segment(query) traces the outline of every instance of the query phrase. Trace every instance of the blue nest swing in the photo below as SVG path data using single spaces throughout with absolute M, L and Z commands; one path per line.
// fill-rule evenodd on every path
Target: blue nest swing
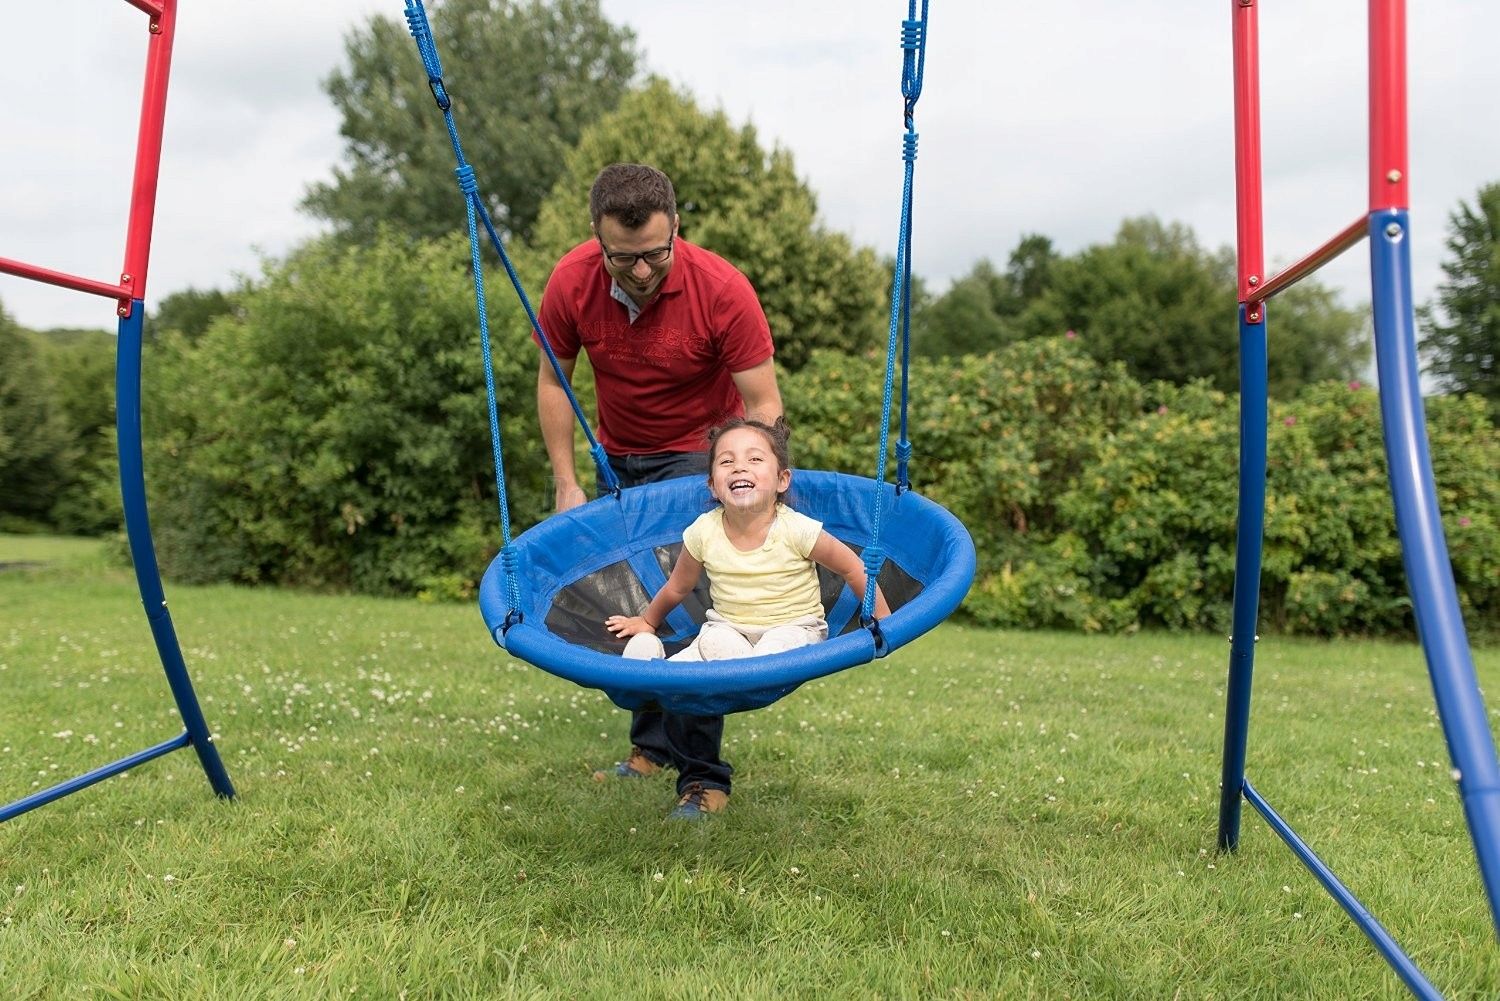
M 926 0 L 918 17 L 914 0 L 902 25 L 905 175 L 891 308 L 876 479 L 840 473 L 796 470 L 790 503 L 860 554 L 868 575 L 878 581 L 893 613 L 877 623 L 873 617 L 874 588 L 867 588 L 862 606 L 840 578 L 819 569 L 830 637 L 826 642 L 775 655 L 708 662 L 623 660 L 623 644 L 604 628 L 608 615 L 637 613 L 667 580 L 687 526 L 714 503 L 703 479 L 685 478 L 622 490 L 561 369 L 485 207 L 472 169 L 465 161 L 422 0 L 406 0 L 406 18 L 422 57 L 434 98 L 446 119 L 465 201 L 504 544 L 480 583 L 479 605 L 490 634 L 509 653 L 559 677 L 603 691 L 622 709 L 658 708 L 694 715 L 715 715 L 764 707 L 810 680 L 884 656 L 937 625 L 957 608 L 972 582 L 977 560 L 971 536 L 953 514 L 909 488 L 907 431 L 911 193 L 917 142 L 913 116 L 925 60 Z M 512 540 L 478 236 L 482 224 L 568 396 L 591 449 L 604 496 L 549 519 Z M 693 640 L 710 601 L 705 584 L 667 618 L 664 642 L 670 653 Z M 898 342 L 902 374 L 896 481 L 885 482 Z

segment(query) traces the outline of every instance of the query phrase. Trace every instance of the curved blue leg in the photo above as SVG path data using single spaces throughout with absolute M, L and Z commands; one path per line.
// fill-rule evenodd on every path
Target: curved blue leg
M 130 316 L 119 320 L 116 384 L 117 430 L 121 487 L 127 534 L 140 593 L 166 676 L 187 733 L 188 742 L 196 752 L 212 788 L 221 797 L 232 798 L 236 793 L 212 739 L 188 674 L 167 606 L 150 528 L 145 491 L 141 431 L 141 356 L 144 307 L 140 300 L 133 301 Z
M 1404 209 L 1372 212 L 1369 231 L 1376 346 L 1383 428 L 1395 514 L 1419 638 L 1425 653 L 1437 705 L 1495 927 L 1500 932 L 1500 769 L 1459 606 L 1434 486 L 1419 379 L 1411 288 L 1408 214 Z
M 1240 306 L 1240 451 L 1238 513 L 1232 635 L 1226 698 L 1225 730 L 1218 843 L 1221 850 L 1234 851 L 1238 846 L 1245 767 L 1261 572 L 1267 465 L 1268 355 L 1264 304 L 1258 323 L 1247 320 L 1247 306 Z

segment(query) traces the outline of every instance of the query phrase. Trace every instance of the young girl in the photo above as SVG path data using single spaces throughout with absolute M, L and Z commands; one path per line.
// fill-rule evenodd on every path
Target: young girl
M 782 417 L 772 425 L 737 417 L 709 431 L 709 488 L 720 505 L 696 519 L 684 532 L 684 546 L 669 579 L 640 616 L 611 615 L 605 626 L 617 636 L 630 639 L 622 655 L 639 659 L 664 658 L 665 648 L 655 634 L 667 614 L 692 591 L 704 569 L 708 569 L 713 606 L 695 641 L 672 660 L 717 660 L 780 652 L 826 640 L 828 633 L 815 563 L 843 577 L 861 601 L 867 584 L 863 563 L 849 547 L 822 529 L 822 525 L 782 503 L 792 477 L 788 445 L 790 430 Z M 879 619 L 891 613 L 877 586 L 874 612 Z

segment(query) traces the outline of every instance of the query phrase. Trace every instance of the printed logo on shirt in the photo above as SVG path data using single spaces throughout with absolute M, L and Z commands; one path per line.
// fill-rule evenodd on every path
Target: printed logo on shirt
M 701 343 L 685 330 L 660 325 L 638 328 L 612 321 L 597 321 L 579 325 L 580 338 L 595 367 L 644 366 L 664 370 L 673 369 L 701 354 Z

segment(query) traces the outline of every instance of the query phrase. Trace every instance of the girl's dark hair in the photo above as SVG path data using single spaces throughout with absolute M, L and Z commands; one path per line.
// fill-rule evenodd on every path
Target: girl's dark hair
M 766 439 L 781 469 L 791 470 L 792 466 L 789 448 L 791 429 L 783 416 L 778 416 L 772 424 L 746 417 L 731 418 L 711 427 L 707 433 L 709 472 L 709 480 L 712 481 L 714 461 L 719 440 L 729 431 L 746 428 L 756 431 Z M 785 500 L 787 491 L 779 491 L 777 497 L 778 502 Z
M 590 216 L 596 228 L 604 216 L 610 216 L 626 229 L 635 230 L 646 224 L 656 212 L 664 212 L 670 224 L 677 216 L 674 187 L 667 175 L 655 168 L 642 164 L 615 163 L 603 168 L 596 177 L 590 192 Z

